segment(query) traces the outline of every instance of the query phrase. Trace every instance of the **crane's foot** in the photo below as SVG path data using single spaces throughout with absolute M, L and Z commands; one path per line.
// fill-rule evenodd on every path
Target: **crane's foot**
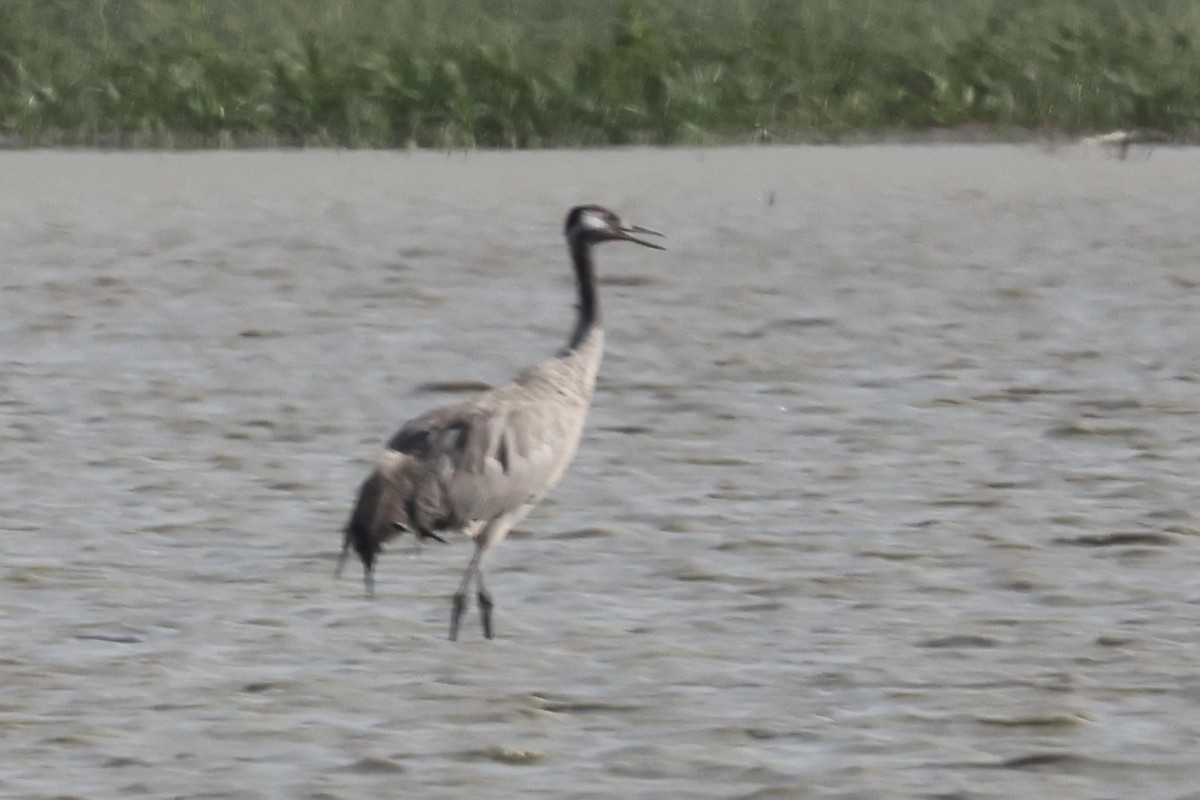
M 452 612 L 449 636 L 450 641 L 456 641 L 460 619 L 466 608 L 466 599 L 465 592 L 460 591 L 454 594 L 452 601 Z
M 493 639 L 492 612 L 494 603 L 490 595 L 486 590 L 480 589 L 477 596 L 478 600 L 483 630 L 486 639 Z

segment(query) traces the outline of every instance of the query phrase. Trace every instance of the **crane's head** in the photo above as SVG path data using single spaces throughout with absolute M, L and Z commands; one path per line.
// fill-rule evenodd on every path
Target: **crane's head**
M 616 214 L 599 205 L 586 205 L 573 208 L 567 215 L 565 229 L 566 237 L 573 245 L 577 243 L 592 244 L 605 241 L 625 240 L 656 249 L 666 249 L 661 246 L 635 237 L 635 233 L 662 237 L 663 234 L 643 227 L 624 224 Z

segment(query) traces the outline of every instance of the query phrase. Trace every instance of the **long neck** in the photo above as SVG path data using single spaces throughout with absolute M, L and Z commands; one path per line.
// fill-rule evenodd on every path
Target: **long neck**
M 570 250 L 577 278 L 579 296 L 576 325 L 566 348 L 567 352 L 576 349 L 594 328 L 600 325 L 600 315 L 594 274 L 590 243 L 577 238 L 570 241 Z

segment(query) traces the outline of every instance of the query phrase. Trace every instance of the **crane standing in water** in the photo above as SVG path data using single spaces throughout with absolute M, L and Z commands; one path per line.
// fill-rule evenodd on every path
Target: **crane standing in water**
M 628 241 L 661 250 L 659 245 L 636 238 L 634 234 L 662 235 L 642 227 L 625 225 L 615 214 L 599 205 L 573 207 L 566 219 L 565 233 L 577 280 L 579 299 L 576 324 L 567 345 L 557 355 L 527 369 L 508 382 L 460 403 L 438 407 L 404 425 L 389 441 L 374 470 L 360 488 L 357 504 L 344 530 L 344 543 L 338 566 L 339 574 L 352 546 L 362 561 L 367 594 L 373 594 L 373 567 L 384 542 L 403 533 L 442 541 L 441 531 L 461 531 L 474 539 L 475 549 L 452 603 L 450 639 L 454 641 L 474 581 L 485 638 L 493 638 L 492 597 L 484 585 L 482 565 L 488 553 L 527 515 L 562 476 L 578 448 L 604 350 L 591 248 L 604 241 Z

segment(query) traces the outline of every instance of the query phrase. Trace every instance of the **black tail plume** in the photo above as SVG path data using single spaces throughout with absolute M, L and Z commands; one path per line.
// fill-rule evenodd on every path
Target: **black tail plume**
M 373 473 L 361 486 L 357 504 L 344 530 L 343 546 L 335 572 L 335 577 L 340 576 L 352 546 L 364 567 L 364 586 L 368 596 L 374 596 L 373 566 L 377 556 L 382 550 L 381 542 L 375 531 L 375 524 L 383 482 L 379 473 Z

